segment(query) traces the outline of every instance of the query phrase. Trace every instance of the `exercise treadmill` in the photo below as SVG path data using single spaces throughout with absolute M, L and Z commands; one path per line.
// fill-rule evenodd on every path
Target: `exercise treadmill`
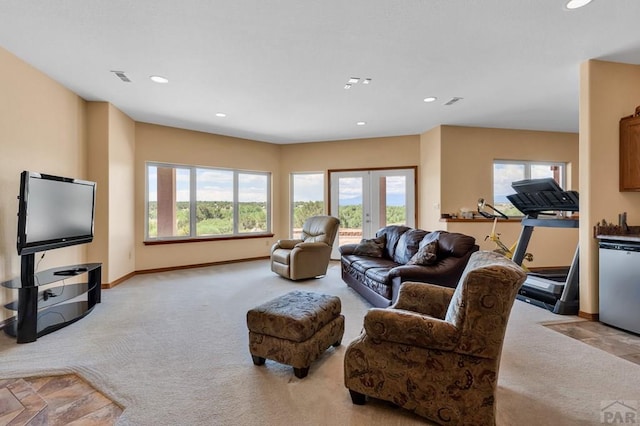
M 579 228 L 579 219 L 557 217 L 557 212 L 579 212 L 579 200 L 577 191 L 563 191 L 553 178 L 542 179 L 527 179 L 513 182 L 512 187 L 517 193 L 507 196 L 513 205 L 524 214 L 521 224 L 522 228 L 513 256 L 514 262 L 521 265 L 535 227 Z M 518 299 L 547 309 L 557 314 L 568 315 L 577 315 L 579 306 L 578 292 L 579 284 L 579 245 L 575 251 L 571 265 L 551 273 L 529 273 L 517 296 Z M 553 215 L 546 219 L 544 215 Z

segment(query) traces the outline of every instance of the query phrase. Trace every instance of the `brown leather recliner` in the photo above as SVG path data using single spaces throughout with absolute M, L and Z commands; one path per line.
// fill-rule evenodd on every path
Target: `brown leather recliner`
M 368 396 L 392 402 L 441 425 L 494 425 L 496 410 L 495 399 L 501 353 L 508 319 L 518 290 L 527 277 L 522 268 L 500 254 L 487 251 L 480 251 L 472 254 L 456 289 L 422 283 L 407 282 L 402 285 L 398 299 L 392 307 L 386 309 L 374 308 L 368 311 L 364 319 L 364 332 L 347 347 L 344 359 L 344 380 L 355 404 L 363 404 Z
M 301 239 L 280 239 L 271 247 L 271 270 L 284 277 L 293 280 L 298 280 L 318 277 L 326 274 L 332 248 L 340 223 L 337 218 L 330 216 L 315 216 L 307 219 L 303 225 Z

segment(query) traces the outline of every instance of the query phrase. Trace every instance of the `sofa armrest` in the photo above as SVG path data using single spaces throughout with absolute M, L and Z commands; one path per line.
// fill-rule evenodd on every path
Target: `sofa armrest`
M 405 310 L 427 315 L 439 319 L 444 318 L 455 290 L 451 288 L 425 283 L 405 282 L 401 285 L 397 301 L 391 308 Z
M 303 242 L 303 240 L 299 239 L 280 239 L 275 243 L 274 248 L 288 249 L 292 249 L 298 244 Z
M 401 265 L 394 268 L 389 271 L 389 277 L 392 278 L 400 277 L 404 281 L 420 280 L 422 283 L 426 275 L 433 275 L 436 267 L 431 265 L 427 266 L 419 265 Z
M 341 255 L 349 255 L 353 254 L 354 251 L 358 244 L 352 243 L 350 244 L 345 244 L 340 246 L 339 249 Z
M 294 246 L 294 250 L 303 250 L 307 251 L 312 250 L 326 250 L 329 245 L 323 242 L 299 242 Z
M 364 328 L 368 336 L 374 339 L 438 350 L 451 350 L 455 348 L 459 339 L 459 331 L 455 326 L 445 321 L 405 310 L 373 308 L 367 312 L 364 321 Z

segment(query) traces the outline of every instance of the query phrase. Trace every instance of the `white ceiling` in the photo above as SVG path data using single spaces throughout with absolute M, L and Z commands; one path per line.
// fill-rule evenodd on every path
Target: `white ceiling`
M 590 58 L 640 64 L 640 0 L 596 0 L 580 10 L 565 10 L 563 0 L 130 0 L 4 0 L 0 2 L 0 45 L 89 101 L 108 101 L 137 121 L 153 123 L 275 143 L 288 143 L 419 134 L 440 124 L 576 132 L 578 128 L 579 65 Z M 371 85 L 355 84 L 349 91 L 343 88 L 349 77 L 372 78 Z M 149 81 L 149 75 L 163 75 L 171 81 L 163 85 Z M 112 73 L 123 70 L 133 82 L 125 84 Z M 464 98 L 452 106 L 443 105 L 454 96 Z M 427 105 L 422 99 L 437 95 L 438 101 Z M 226 112 L 226 118 L 215 117 L 216 112 Z

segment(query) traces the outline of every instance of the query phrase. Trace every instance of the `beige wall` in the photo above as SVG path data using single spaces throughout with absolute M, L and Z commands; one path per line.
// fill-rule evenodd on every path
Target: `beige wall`
M 108 161 L 109 151 L 109 104 L 105 102 L 87 102 L 88 132 L 88 157 L 87 162 L 89 179 L 96 182 L 96 202 L 94 224 L 94 241 L 88 249 L 88 260 L 103 263 L 102 272 L 102 283 L 109 283 L 108 277 L 109 265 L 108 261 L 109 245 L 109 167 Z
M 288 238 L 289 234 L 290 198 L 290 174 L 297 172 L 307 172 L 316 171 L 325 173 L 325 200 L 329 201 L 328 170 L 363 169 L 371 169 L 387 167 L 417 166 L 419 157 L 419 136 L 400 136 L 394 137 L 365 139 L 325 142 L 282 145 L 280 157 L 281 167 L 281 179 L 275 191 L 281 195 L 280 203 L 281 215 L 274 217 L 274 225 L 276 229 L 277 238 Z
M 556 161 L 568 163 L 567 177 L 568 181 L 566 189 L 578 189 L 578 135 L 573 133 L 547 132 L 501 129 L 447 126 L 441 126 L 441 212 L 446 213 L 456 213 L 462 208 L 476 209 L 478 198 L 484 198 L 491 203 L 493 188 L 492 172 L 494 160 Z M 534 261 L 526 264 L 532 266 L 563 266 L 570 265 L 578 243 L 578 229 L 557 229 L 537 227 L 534 232 L 527 250 L 534 255 Z M 485 237 L 490 234 L 493 224 L 488 222 L 450 223 L 440 222 L 438 228 L 467 234 L 475 237 L 482 249 L 492 250 L 496 247 L 493 243 L 484 241 Z M 498 223 L 497 229 L 502 241 L 509 247 L 517 240 L 521 230 L 520 223 Z
M 95 228 L 96 242 L 89 247 L 88 257 L 90 261 L 103 263 L 102 274 L 102 282 L 106 284 L 119 279 L 135 271 L 135 258 L 133 249 L 134 221 L 134 163 L 135 141 L 135 122 L 112 105 L 104 102 L 88 102 L 88 127 L 89 139 L 88 170 L 89 178 L 97 183 Z
M 151 161 L 178 164 L 207 166 L 254 171 L 272 172 L 272 186 L 280 181 L 280 146 L 276 145 L 174 128 L 142 123 L 135 123 L 135 227 L 134 242 L 136 271 L 186 265 L 190 265 L 267 256 L 274 238 L 266 238 L 197 242 L 155 245 L 144 245 L 145 162 Z M 274 190 L 272 213 L 275 219 L 286 213 L 281 211 L 279 191 Z
M 441 127 L 439 126 L 420 135 L 420 166 L 418 171 L 419 181 L 419 219 L 417 223 L 419 228 L 427 230 L 434 230 L 441 229 L 442 225 L 440 222 L 442 190 L 442 181 L 441 177 L 442 169 L 441 134 Z
M 20 260 L 16 250 L 17 210 L 18 206 L 16 198 L 19 191 L 19 174 L 25 170 L 78 178 L 87 179 L 86 156 L 86 105 L 82 99 L 0 47 L 0 156 L 2 163 L 0 170 L 0 282 L 20 276 Z M 38 265 L 38 270 L 69 264 L 80 263 L 86 260 L 87 244 L 48 251 Z M 0 305 L 17 298 L 17 292 L 0 287 Z M 0 321 L 11 316 L 12 312 L 2 309 Z M 37 254 L 36 260 L 41 257 Z
M 109 166 L 109 255 L 108 260 L 109 268 L 107 280 L 111 282 L 135 271 L 135 257 L 133 236 L 135 235 L 135 196 L 134 192 L 135 184 L 134 164 L 135 146 L 135 122 L 109 103 L 109 154 L 108 158 Z
M 598 313 L 599 270 L 597 241 L 593 236 L 593 227 L 603 219 L 617 224 L 618 213 L 628 212 L 628 224 L 633 225 L 640 223 L 640 193 L 628 192 L 619 192 L 619 118 L 633 114 L 640 101 L 640 66 L 598 61 L 587 61 L 580 66 L 580 196 L 581 210 L 580 245 L 581 256 L 580 281 L 580 310 L 586 313 Z
M 478 198 L 491 199 L 493 192 L 492 170 L 494 160 L 557 161 L 569 163 L 567 189 L 578 189 L 578 173 L 576 167 L 578 163 L 578 135 L 574 133 L 547 132 L 469 127 L 442 126 L 442 161 L 443 165 L 442 176 L 442 212 L 456 212 L 462 207 L 475 208 Z

